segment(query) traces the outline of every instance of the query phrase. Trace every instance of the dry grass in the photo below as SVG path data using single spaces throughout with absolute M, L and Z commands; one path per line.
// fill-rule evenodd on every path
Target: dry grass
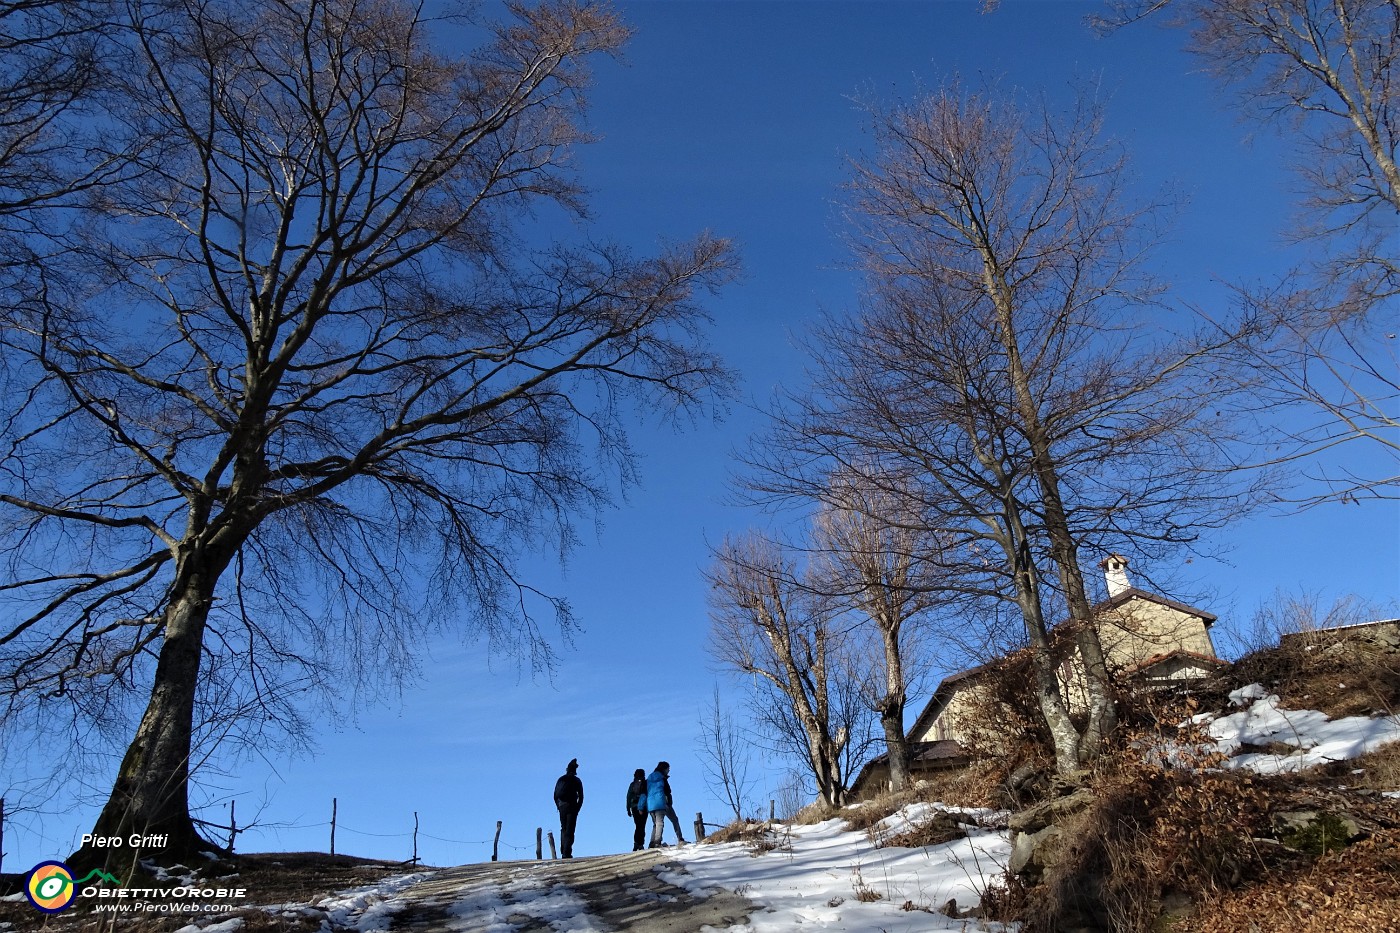
M 951 769 L 918 778 L 913 787 L 901 792 L 885 792 L 839 812 L 849 831 L 866 830 L 906 806 L 915 803 L 938 803 L 954 807 L 980 808 L 1004 808 L 1008 805 L 1005 783 L 1008 769 L 1005 762 L 985 760 L 957 769 Z
M 718 829 L 704 837 L 703 842 L 708 843 L 715 843 L 744 842 L 764 834 L 767 829 L 767 824 L 761 821 L 744 819 L 732 821 L 725 826 Z
M 844 811 L 827 805 L 823 802 L 818 800 L 800 809 L 790 822 L 795 825 L 813 825 L 842 815 Z
M 1346 783 L 1355 788 L 1379 791 L 1400 791 L 1400 742 L 1391 742 L 1370 753 L 1352 761 L 1343 763 L 1347 766 Z
M 1265 869 L 1264 855 L 1253 840 L 1268 833 L 1275 789 L 1282 785 L 1241 773 L 1156 767 L 1131 750 L 1101 762 L 1092 787 L 1094 801 L 1089 808 L 1059 825 L 1062 833 L 1057 862 L 1046 871 L 1043 883 L 1029 892 L 1026 933 L 1079 925 L 1104 928 L 1127 933 L 1148 933 L 1157 925 L 1164 893 L 1184 892 L 1194 901 L 1207 892 L 1228 889 L 1259 876 Z
M 1392 714 L 1400 709 L 1400 651 L 1359 634 L 1348 637 L 1329 633 L 1319 633 L 1313 638 L 1296 640 L 1283 645 L 1253 652 L 1237 661 L 1227 676 L 1217 682 L 1217 693 L 1251 683 L 1259 683 L 1280 696 L 1284 706 L 1297 709 L 1317 709 L 1334 718 L 1359 715 Z M 1213 698 L 1223 704 L 1223 696 Z
M 939 845 L 966 837 L 968 832 L 949 814 L 939 812 L 901 833 L 882 837 L 877 842 L 877 847 L 919 848 Z
M 1200 903 L 1194 915 L 1179 921 L 1173 933 L 1232 933 L 1243 930 L 1277 930 L 1292 933 L 1392 933 L 1400 928 L 1400 830 L 1388 829 L 1346 849 L 1326 855 L 1295 870 L 1278 870 L 1236 891 L 1219 892 Z

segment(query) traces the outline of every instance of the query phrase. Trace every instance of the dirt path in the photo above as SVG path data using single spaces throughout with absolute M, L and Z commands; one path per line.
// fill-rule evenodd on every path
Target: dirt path
M 637 933 L 699 933 L 706 926 L 721 930 L 744 922 L 753 906 L 742 896 L 724 890 L 702 898 L 660 880 L 655 871 L 684 872 L 681 864 L 667 861 L 664 853 L 655 851 L 554 861 L 488 863 L 447 869 L 403 891 L 376 908 L 390 917 L 389 930 L 420 933 L 538 933 L 567 930 L 577 933 L 611 933 L 628 930 Z

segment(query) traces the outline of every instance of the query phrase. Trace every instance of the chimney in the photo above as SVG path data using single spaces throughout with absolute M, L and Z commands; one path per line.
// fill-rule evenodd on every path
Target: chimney
M 1107 589 L 1109 598 L 1113 598 L 1133 587 L 1127 572 L 1128 561 L 1124 556 L 1114 553 L 1101 561 L 1099 565 L 1104 571 Z

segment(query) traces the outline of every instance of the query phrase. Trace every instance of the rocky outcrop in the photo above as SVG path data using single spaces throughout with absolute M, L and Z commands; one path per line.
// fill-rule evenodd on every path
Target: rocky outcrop
M 1051 791 L 1058 794 L 1012 816 L 1007 824 L 1011 832 L 1013 849 L 1009 865 L 1010 871 L 1033 883 L 1039 880 L 1046 870 L 1056 863 L 1064 844 L 1062 824 L 1088 808 L 1095 799 L 1093 793 L 1083 786 L 1088 777 L 1087 771 L 1058 776 L 1051 783 Z

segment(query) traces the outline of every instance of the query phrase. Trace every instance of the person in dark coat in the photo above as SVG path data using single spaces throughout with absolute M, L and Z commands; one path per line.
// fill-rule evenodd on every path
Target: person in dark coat
M 670 764 L 664 760 L 659 762 L 656 769 L 647 779 L 648 787 L 647 808 L 652 818 L 652 832 L 648 848 L 657 848 L 663 846 L 664 823 L 667 816 L 671 820 L 679 844 L 685 843 L 679 822 L 672 805 L 672 796 L 669 780 Z
M 554 800 L 560 816 L 561 832 L 561 850 L 562 858 L 571 858 L 577 817 L 584 800 L 583 784 L 576 774 L 578 767 L 577 759 L 571 759 L 566 768 L 566 773 L 557 780 L 554 791 Z
M 638 768 L 634 773 L 634 778 L 628 788 L 626 800 L 627 814 L 634 819 L 635 830 L 633 839 L 634 843 L 633 852 L 644 849 L 646 819 L 648 811 L 647 807 L 648 785 L 644 769 Z

